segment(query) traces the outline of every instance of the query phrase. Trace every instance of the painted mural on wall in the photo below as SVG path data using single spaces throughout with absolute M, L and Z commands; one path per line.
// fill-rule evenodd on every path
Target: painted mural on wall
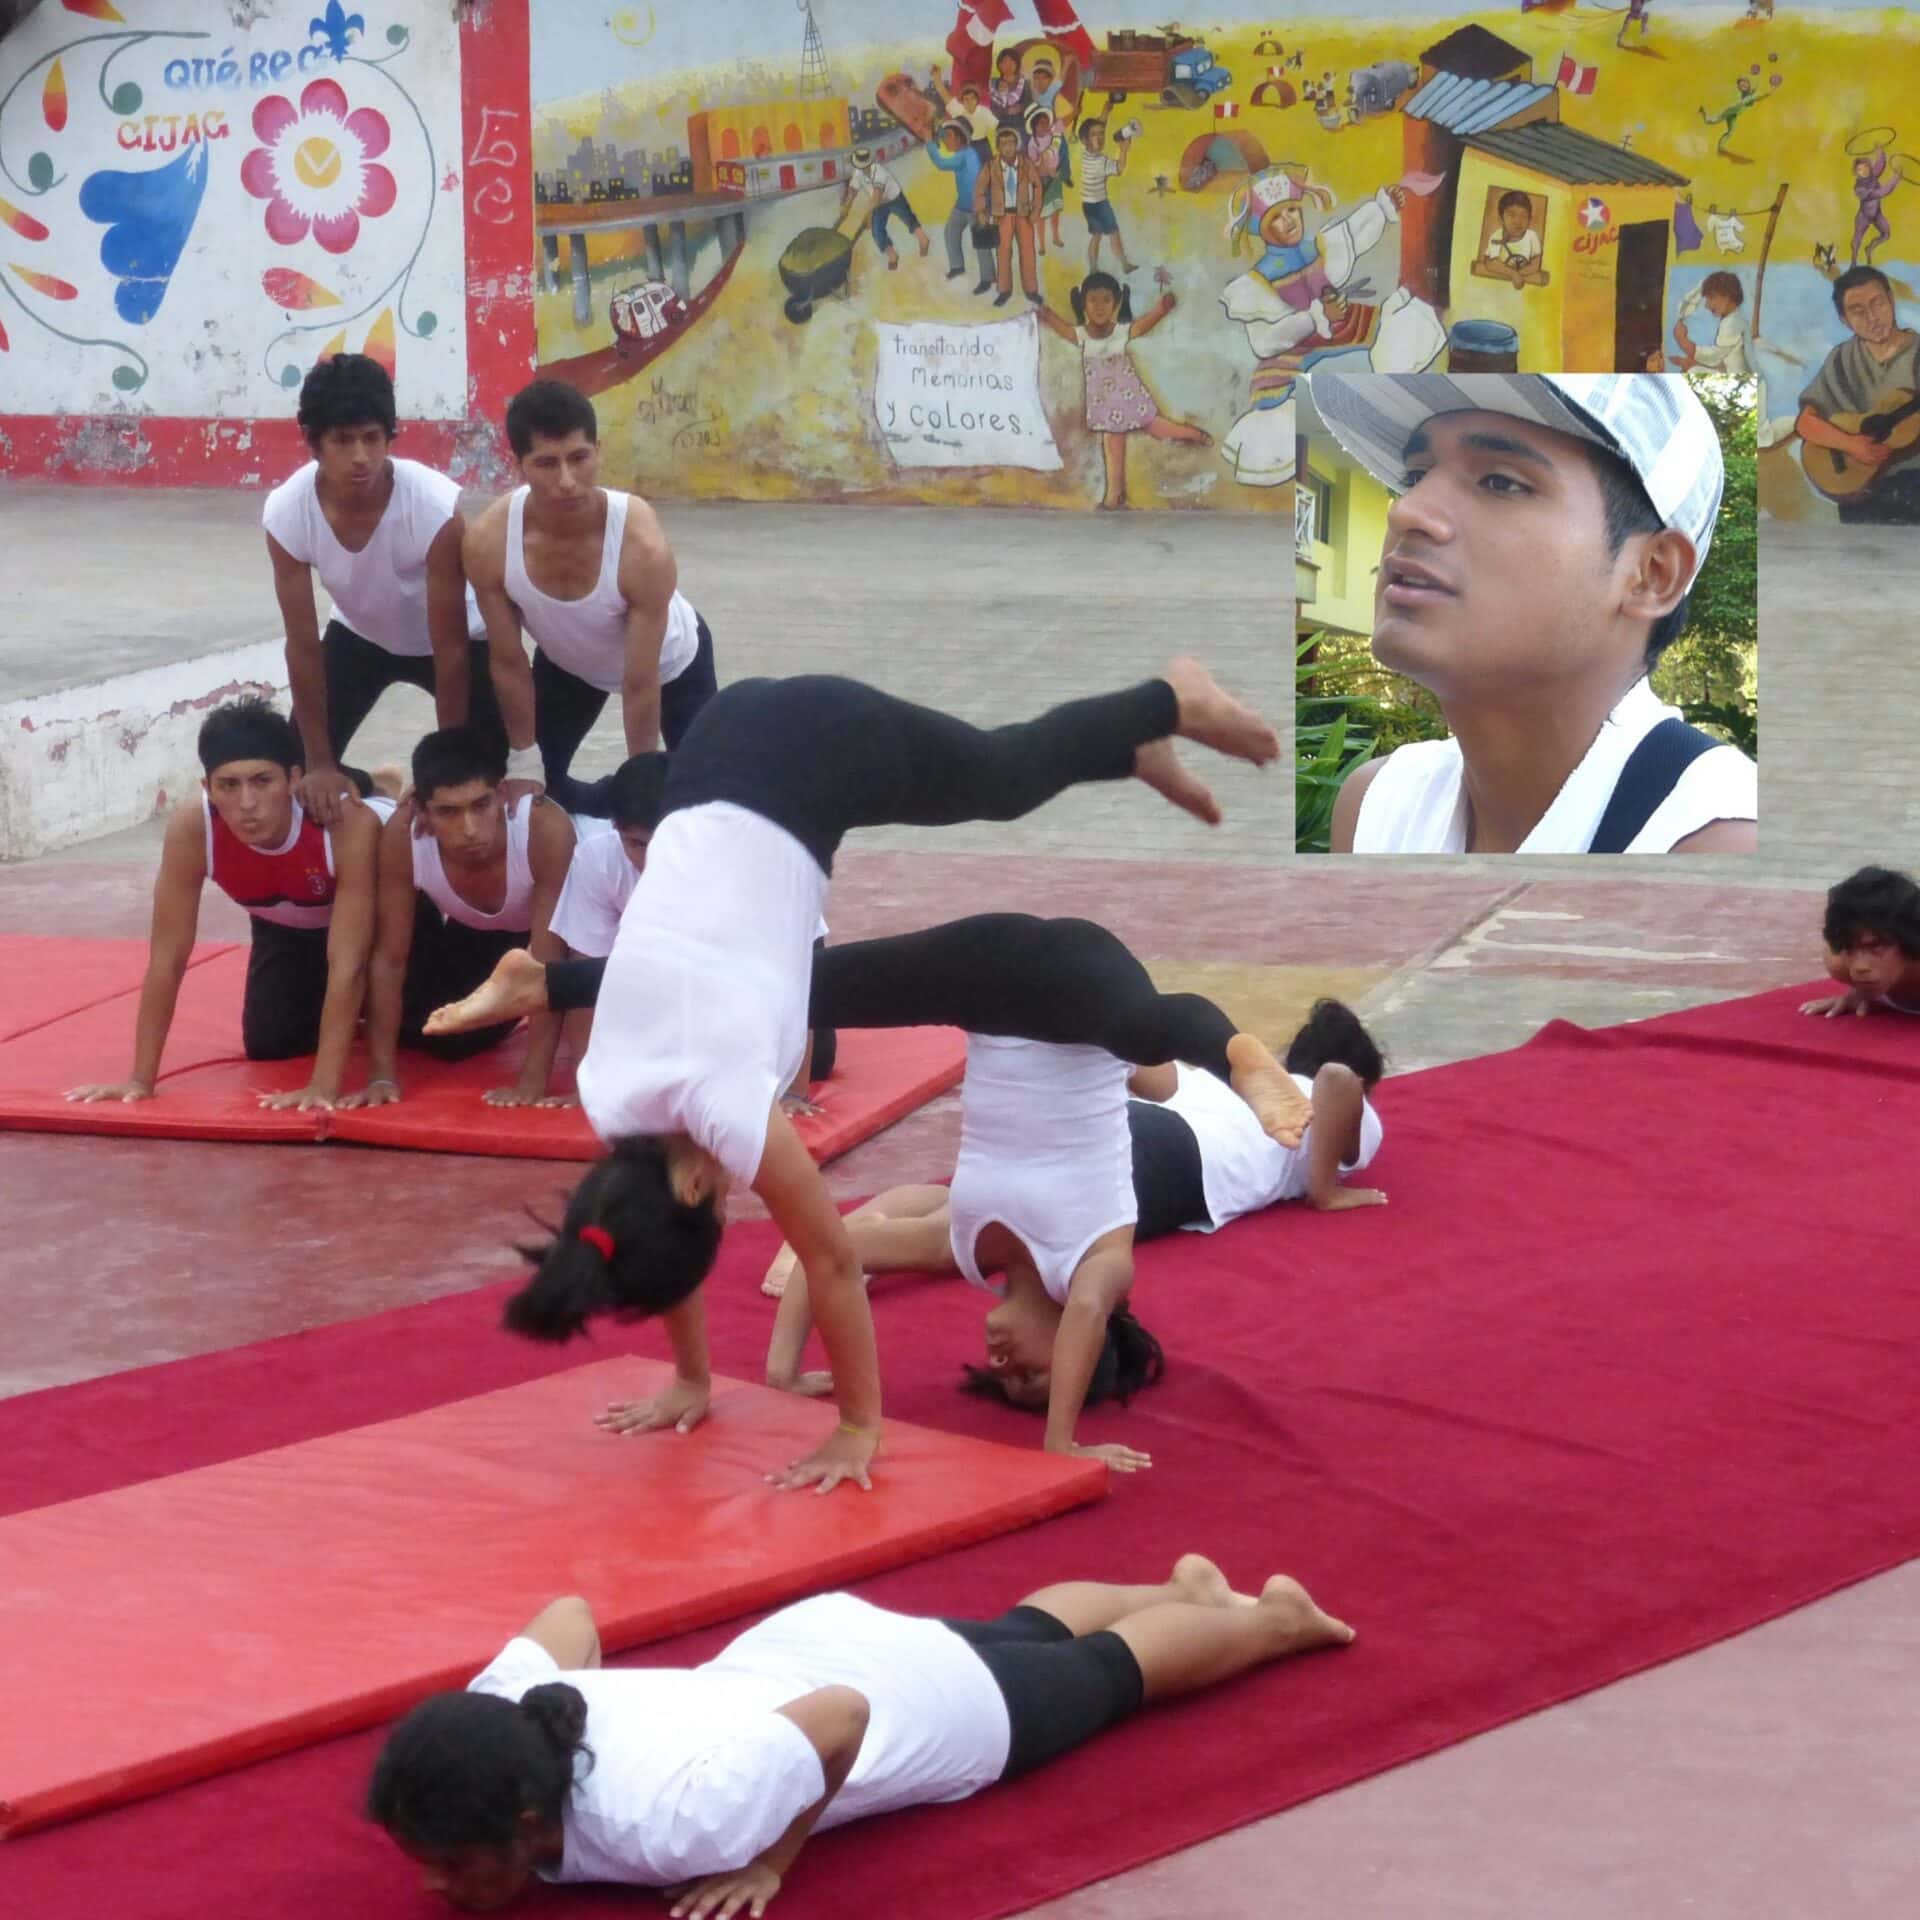
M 374 355 L 395 371 L 404 409 L 420 417 L 459 415 L 465 408 L 464 280 L 457 24 L 445 6 L 347 9 L 337 0 L 258 0 L 244 29 L 222 8 L 170 0 L 51 0 L 0 45 L 0 412 L 254 417 L 286 414 L 305 371 L 323 354 L 348 348 Z
M 608 445 L 640 486 L 668 494 L 901 498 L 1074 506 L 1286 507 L 1293 473 L 1296 376 L 1327 354 L 1401 372 L 1430 366 L 1607 369 L 1711 365 L 1760 378 L 1767 416 L 1762 498 L 1771 512 L 1887 516 L 1920 484 L 1911 283 L 1920 221 L 1902 222 L 1903 187 L 1920 188 L 1907 78 L 1920 69 L 1920 19 L 1838 0 L 1524 0 L 1449 16 L 1429 5 L 1221 2 L 1183 21 L 1141 0 L 798 0 L 793 10 L 740 0 L 615 6 L 548 0 L 533 22 L 534 149 L 541 360 L 599 397 Z

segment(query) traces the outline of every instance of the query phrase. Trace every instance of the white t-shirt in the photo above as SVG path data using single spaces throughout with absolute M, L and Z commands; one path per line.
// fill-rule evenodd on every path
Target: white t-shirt
M 1106 202 L 1109 197 L 1107 182 L 1121 171 L 1121 163 L 1105 150 L 1097 153 L 1083 147 L 1079 156 L 1079 179 L 1083 205 Z
M 1469 811 L 1459 743 L 1449 738 L 1405 745 L 1388 756 L 1363 797 L 1354 833 L 1354 853 L 1459 853 L 1467 850 Z M 1643 677 L 1616 704 L 1584 757 L 1517 852 L 1565 854 L 1587 852 L 1625 765 L 1644 737 L 1665 719 L 1684 717 L 1661 702 Z M 1662 853 L 1715 820 L 1757 820 L 1757 768 L 1738 748 L 1721 744 L 1697 756 L 1625 851 L 1629 853 Z
M 1002 1224 L 1026 1245 L 1047 1295 L 1064 1306 L 1074 1272 L 1095 1240 L 1137 1219 L 1126 1086 L 1131 1067 L 1103 1049 L 969 1033 L 962 1093 L 961 1143 L 950 1192 L 950 1244 L 961 1274 L 976 1285 L 987 1285 L 974 1254 L 979 1234 L 989 1224 Z
M 757 1177 L 771 1108 L 799 1071 L 806 1052 L 813 944 L 828 890 L 827 876 L 798 840 L 757 813 L 726 801 L 669 812 L 650 841 L 647 865 L 622 916 L 599 996 L 592 1039 L 579 1066 L 576 1083 L 587 1118 L 603 1141 L 634 1134 L 687 1134 L 744 1185 Z
M 1308 1162 L 1312 1122 L 1297 1148 L 1286 1148 L 1265 1135 L 1248 1104 L 1215 1074 L 1181 1064 L 1175 1094 L 1163 1104 L 1166 1110 L 1178 1114 L 1193 1131 L 1199 1148 L 1208 1223 L 1190 1223 L 1186 1230 L 1211 1233 L 1244 1215 L 1280 1202 L 1304 1198 L 1308 1191 Z M 1366 1167 L 1379 1152 L 1384 1128 L 1370 1101 L 1363 1101 L 1358 1152 L 1353 1160 L 1341 1163 L 1339 1171 L 1347 1175 Z M 1295 1073 L 1290 1076 L 1303 1093 L 1311 1093 L 1312 1080 Z
M 608 823 L 598 823 L 606 830 L 593 833 L 594 821 L 582 820 L 576 823 L 580 835 L 550 921 L 550 931 L 578 955 L 602 959 L 611 953 L 624 910 L 640 878 L 617 831 Z
M 412 460 L 392 458 L 393 493 L 366 547 L 350 553 L 334 535 L 317 496 L 318 463 L 312 461 L 269 493 L 261 513 L 264 528 L 292 558 L 313 567 L 341 623 L 363 639 L 397 656 L 426 657 L 432 652 L 427 613 L 427 553 L 433 541 L 458 509 L 461 489 L 450 478 Z M 469 631 L 483 631 L 469 594 Z
M 1541 255 L 1541 241 L 1537 231 L 1529 226 L 1518 238 L 1509 238 L 1503 227 L 1489 237 L 1485 251 L 1485 257 L 1501 264 L 1523 268 L 1537 261 Z
M 777 1710 L 824 1686 L 850 1686 L 869 1700 L 869 1726 L 851 1774 L 817 1824 L 821 1830 L 905 1806 L 961 1800 L 1000 1778 L 1009 1753 L 1010 1727 L 1003 1697 L 985 1665 L 965 1642 L 939 1622 L 895 1614 L 845 1594 L 826 1594 L 784 1609 L 741 1636 L 702 1668 L 563 1671 L 536 1642 L 516 1637 L 468 1689 L 516 1700 L 534 1686 L 557 1680 L 577 1688 L 587 1702 L 586 1740 L 595 1760 L 577 1781 L 563 1815 L 564 1857 L 544 1878 L 660 1886 L 741 1868 L 770 1845 L 826 1790 L 823 1770 L 811 1743 Z
M 1105 336 L 1093 336 L 1083 324 L 1075 328 L 1076 338 L 1087 360 L 1127 357 L 1132 335 L 1132 323 L 1115 323 Z

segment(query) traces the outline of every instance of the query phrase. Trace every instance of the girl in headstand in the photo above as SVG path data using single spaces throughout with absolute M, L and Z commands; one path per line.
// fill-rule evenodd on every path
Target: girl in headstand
M 431 1696 L 393 1728 L 372 1773 L 367 1811 L 420 1869 L 424 1887 L 463 1911 L 501 1910 L 533 1879 L 666 1887 L 673 1916 L 759 1915 L 777 1895 L 811 1833 L 902 1807 L 955 1802 L 1056 1759 L 1152 1703 L 1203 1690 L 1283 1658 L 1351 1643 L 1354 1630 L 1320 1610 L 1296 1580 L 1275 1574 L 1256 1597 L 1235 1593 L 1214 1562 L 1188 1553 L 1160 1585 L 1071 1582 L 1042 1587 L 991 1622 L 896 1614 L 844 1593 L 820 1595 L 775 1613 L 696 1670 L 602 1669 L 597 1629 L 584 1599 L 554 1601 L 463 1691 Z
M 582 1108 L 611 1151 L 576 1187 L 555 1240 L 527 1251 L 539 1270 L 507 1308 L 507 1326 L 532 1337 L 566 1340 L 600 1312 L 666 1316 L 678 1377 L 656 1400 L 608 1408 L 600 1422 L 621 1431 L 691 1428 L 707 1411 L 710 1373 L 699 1285 L 717 1256 L 724 1198 L 734 1180 L 752 1186 L 807 1267 L 842 1420 L 815 1452 L 770 1477 L 778 1486 L 870 1484 L 867 1470 L 880 1441 L 881 1400 L 873 1328 L 851 1241 L 821 1175 L 779 1102 L 806 1050 L 814 946 L 834 850 L 852 827 L 1018 818 L 1078 782 L 1136 776 L 1207 821 L 1220 817 L 1211 793 L 1178 764 L 1173 735 L 1261 764 L 1278 757 L 1278 737 L 1191 660 L 1176 659 L 1158 681 L 1059 707 L 1031 722 L 987 731 L 830 675 L 736 682 L 711 700 L 672 757 L 661 821 L 605 970 L 605 993 L 577 1079 Z M 1024 1005 L 1019 981 L 999 972 L 1007 1002 L 982 1023 L 945 1010 L 968 1003 L 981 958 L 963 938 L 929 959 L 926 973 L 905 982 L 884 968 L 863 988 L 858 945 L 820 955 L 821 975 L 845 983 L 845 1005 L 905 1008 L 903 1018 L 856 1018 L 841 1025 L 952 1023 L 1076 1042 L 1086 1019 L 1050 1004 L 1044 981 Z M 488 1024 L 547 1004 L 545 970 L 527 957 L 431 1020 L 433 1033 Z M 1298 1140 L 1308 1105 L 1257 1041 L 1238 1037 L 1235 1079 L 1277 1137 Z
M 1285 1068 L 1312 1102 L 1313 1120 L 1297 1148 L 1269 1139 L 1247 1104 L 1214 1071 L 1175 1064 L 1132 1069 L 1104 1051 L 971 1036 L 962 1095 L 962 1141 L 952 1185 L 903 1188 L 882 1194 L 847 1218 L 863 1270 L 958 1274 L 1003 1296 L 985 1315 L 986 1368 L 968 1368 L 969 1385 L 1047 1414 L 1046 1450 L 1099 1457 L 1121 1472 L 1151 1465 L 1150 1457 L 1120 1443 L 1082 1446 L 1074 1438 L 1080 1409 L 1153 1383 L 1165 1364 L 1159 1344 L 1130 1311 L 1133 1244 L 1184 1229 L 1211 1232 L 1246 1213 L 1292 1198 L 1332 1211 L 1385 1202 L 1382 1192 L 1344 1186 L 1340 1177 L 1371 1162 L 1383 1133 L 1367 1097 L 1385 1071 L 1380 1052 L 1356 1016 L 1339 1001 L 1321 1000 L 1291 1043 Z M 782 1248 L 762 1287 L 782 1298 L 766 1361 L 768 1384 L 805 1393 L 830 1391 L 829 1376 L 799 1371 L 811 1324 L 807 1277 L 790 1248 Z M 1075 921 L 1090 972 L 1145 973 L 1114 937 Z M 1088 994 L 1111 992 L 1089 977 Z

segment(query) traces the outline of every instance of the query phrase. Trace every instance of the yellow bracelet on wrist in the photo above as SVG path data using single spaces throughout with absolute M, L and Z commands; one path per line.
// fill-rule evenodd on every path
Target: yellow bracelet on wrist
M 860 1437 L 870 1437 L 877 1436 L 880 1430 L 879 1426 L 869 1427 L 861 1427 L 849 1422 L 841 1421 L 838 1427 L 838 1431 Z

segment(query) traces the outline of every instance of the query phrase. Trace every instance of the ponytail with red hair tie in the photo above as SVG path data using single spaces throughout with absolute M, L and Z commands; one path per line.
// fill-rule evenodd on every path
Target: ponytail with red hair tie
M 578 1230 L 576 1237 L 579 1241 L 594 1248 L 604 1260 L 610 1263 L 614 1255 L 614 1240 L 606 1229 L 597 1225 L 588 1225 Z

